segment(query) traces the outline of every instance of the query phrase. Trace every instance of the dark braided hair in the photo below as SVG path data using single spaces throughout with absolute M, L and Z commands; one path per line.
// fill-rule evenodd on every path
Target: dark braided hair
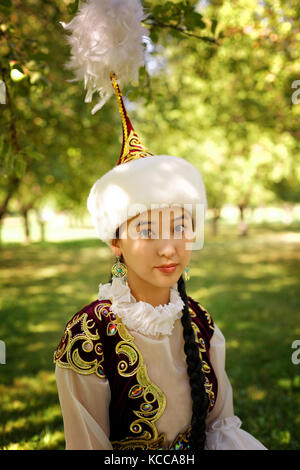
M 204 448 L 206 438 L 205 429 L 206 417 L 209 404 L 209 400 L 205 388 L 205 377 L 202 368 L 202 362 L 200 358 L 198 345 L 196 344 L 194 332 L 191 322 L 188 304 L 188 298 L 186 292 L 185 283 L 181 275 L 177 284 L 180 295 L 184 303 L 183 313 L 181 320 L 183 326 L 184 346 L 184 350 L 186 355 L 187 371 L 190 379 L 191 393 L 193 404 L 192 408 L 191 433 L 189 443 L 191 450 L 203 450 Z
M 209 403 L 209 399 L 205 389 L 205 377 L 202 368 L 202 362 L 199 355 L 199 349 L 195 340 L 195 336 L 190 317 L 187 294 L 184 280 L 181 274 L 177 284 L 179 293 L 184 303 L 183 313 L 181 320 L 183 327 L 184 347 L 184 351 L 186 355 L 187 371 L 189 376 L 191 389 L 191 395 L 193 403 L 192 408 L 191 428 L 189 442 L 189 449 L 193 451 L 202 450 L 204 449 L 206 437 L 205 431 L 206 427 L 206 419 Z M 125 263 L 122 253 L 120 257 L 120 262 Z M 119 227 L 116 232 L 116 238 L 119 238 Z M 108 282 L 112 283 L 112 272 Z

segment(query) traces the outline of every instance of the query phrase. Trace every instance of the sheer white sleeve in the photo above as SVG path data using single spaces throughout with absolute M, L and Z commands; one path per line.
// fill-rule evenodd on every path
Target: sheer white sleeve
M 60 367 L 56 365 L 55 373 L 59 399 L 63 417 L 66 446 L 66 450 L 112 450 L 112 446 L 109 440 L 109 431 L 110 433 L 109 417 L 110 389 L 108 379 L 100 379 L 95 374 L 87 375 L 82 375 L 77 373 L 72 370 Z
M 218 388 L 217 399 L 214 408 L 208 415 L 206 421 L 206 450 L 268 450 L 264 445 L 250 434 L 241 428 L 242 422 L 239 417 L 234 414 L 232 388 L 225 369 L 225 362 L 226 350 L 225 339 L 221 331 L 215 323 L 215 330 L 210 342 L 210 359 L 218 381 Z

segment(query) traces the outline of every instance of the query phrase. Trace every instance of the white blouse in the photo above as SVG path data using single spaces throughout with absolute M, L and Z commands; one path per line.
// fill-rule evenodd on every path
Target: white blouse
M 166 395 L 166 407 L 163 414 L 156 422 L 157 433 L 164 433 L 170 445 L 175 438 L 189 426 L 192 413 L 192 400 L 184 350 L 183 327 L 181 321 L 183 302 L 177 289 L 177 283 L 172 286 L 170 292 L 170 303 L 154 307 L 149 303 L 141 301 L 137 302 L 133 296 L 128 285 L 117 279 L 113 279 L 112 284 L 99 284 L 98 300 L 111 299 L 112 303 L 110 309 L 120 317 L 130 333 L 134 337 L 136 346 L 140 349 L 150 378 Z M 113 450 L 109 437 L 110 431 L 109 418 L 110 388 L 108 379 L 99 378 L 95 374 L 83 375 L 56 365 L 55 372 L 59 398 L 63 416 L 66 445 L 66 449 L 88 449 Z M 242 421 L 234 414 L 233 405 L 232 388 L 225 370 L 225 338 L 215 322 L 215 327 L 210 344 L 210 360 L 218 381 L 218 390 L 216 402 L 206 419 L 206 450 L 266 450 L 268 449 L 250 434 L 241 428 Z

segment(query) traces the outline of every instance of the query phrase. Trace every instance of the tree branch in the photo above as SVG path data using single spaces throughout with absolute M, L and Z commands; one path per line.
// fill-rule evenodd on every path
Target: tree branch
M 194 37 L 203 41 L 212 43 L 213 44 L 219 45 L 219 44 L 215 38 L 213 38 L 206 36 L 200 36 L 193 33 L 187 31 L 182 27 L 178 25 L 166 24 L 159 21 L 153 17 L 149 17 L 151 18 L 146 18 L 151 20 L 151 21 L 152 26 L 156 26 L 164 28 L 169 28 L 174 29 L 190 37 Z

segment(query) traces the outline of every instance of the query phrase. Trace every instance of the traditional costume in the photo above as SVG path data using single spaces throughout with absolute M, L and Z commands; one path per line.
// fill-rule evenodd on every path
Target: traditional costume
M 154 307 L 147 302 L 136 301 L 122 272 L 117 269 L 111 283 L 100 284 L 98 298 L 75 314 L 67 324 L 62 338 L 54 354 L 55 372 L 63 418 L 67 449 L 188 449 L 191 427 L 192 403 L 190 383 L 187 369 L 181 318 L 184 305 L 176 283 L 170 289 L 170 303 Z M 153 203 L 168 206 L 190 204 L 193 221 L 196 217 L 195 204 L 201 204 L 205 211 L 207 205 L 205 188 L 200 172 L 192 165 L 179 157 L 153 154 L 143 146 L 129 119 L 118 83 L 135 77 L 142 60 L 140 45 L 142 34 L 147 35 L 147 30 L 140 25 L 145 13 L 137 0 L 91 0 L 80 5 L 79 12 L 65 28 L 71 31 L 72 60 L 68 65 L 76 71 L 77 79 L 84 79 L 88 90 L 86 101 L 90 101 L 94 91 L 99 91 L 101 98 L 94 112 L 101 108 L 111 94 L 107 82 L 117 95 L 123 128 L 123 145 L 117 165 L 94 183 L 88 198 L 88 207 L 99 238 L 109 245 L 118 227 L 130 217 L 127 209 L 131 208 L 130 218 L 153 207 Z M 260 442 L 241 428 L 241 421 L 234 413 L 231 386 L 225 370 L 225 338 L 207 310 L 195 300 L 188 296 L 188 307 L 205 379 L 205 388 L 209 401 L 206 423 L 206 449 L 266 449 Z

